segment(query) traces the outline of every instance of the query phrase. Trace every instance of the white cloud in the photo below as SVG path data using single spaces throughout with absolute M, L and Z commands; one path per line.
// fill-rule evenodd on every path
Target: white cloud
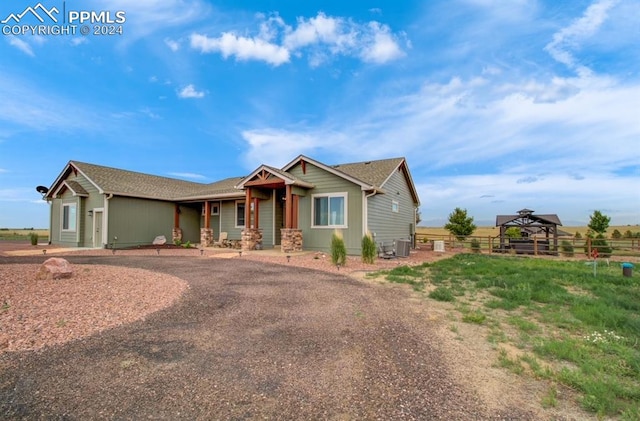
M 183 89 L 178 92 L 178 96 L 181 98 L 203 98 L 206 94 L 202 91 L 197 91 L 193 84 L 186 85 Z
M 291 56 L 301 57 L 307 53 L 309 63 L 314 67 L 319 65 L 338 55 L 358 57 L 366 62 L 385 63 L 403 57 L 405 54 L 398 42 L 400 37 L 392 32 L 388 26 L 374 21 L 363 24 L 341 17 L 332 17 L 320 12 L 313 18 L 298 17 L 295 27 L 287 25 L 282 18 L 276 15 L 267 18 L 262 15 L 257 16 L 262 20 L 259 26 L 259 33 L 255 36 L 240 36 L 233 32 L 224 32 L 218 37 L 211 37 L 201 34 L 193 34 L 190 39 L 191 47 L 205 53 L 218 52 L 225 57 L 234 56 L 238 60 L 255 60 L 262 61 L 278 66 L 290 61 Z
M 187 172 L 171 172 L 167 174 L 174 177 L 175 177 L 191 179 L 199 180 L 203 180 L 207 178 L 206 177 L 200 174 L 193 173 Z
M 191 37 L 191 47 L 197 49 L 204 53 L 213 52 L 220 52 L 224 58 L 232 56 L 241 61 L 254 60 L 264 61 L 273 65 L 278 66 L 289 61 L 289 51 L 284 48 L 259 38 L 249 38 L 236 35 L 232 33 L 226 32 L 217 38 L 210 38 L 204 35 L 194 34 Z
M 598 30 L 607 18 L 609 10 L 616 4 L 616 0 L 601 0 L 594 3 L 588 7 L 583 16 L 575 20 L 568 26 L 555 33 L 551 42 L 546 45 L 545 50 L 557 61 L 578 72 L 578 74 L 589 75 L 591 71 L 587 67 L 577 63 L 572 51 L 580 47 L 580 42 L 594 35 Z
M 89 42 L 87 37 L 73 37 L 70 42 L 73 47 L 78 46 L 84 44 L 88 44 Z
M 26 54 L 32 57 L 36 57 L 30 44 L 20 38 L 16 36 L 9 36 L 8 38 L 9 44 L 17 48 Z
M 179 50 L 180 46 L 180 45 L 177 41 L 169 39 L 170 38 L 165 38 L 164 43 L 168 46 L 171 51 L 176 52 Z
M 378 22 L 370 22 L 368 26 L 370 33 L 371 40 L 369 42 L 364 48 L 362 54 L 363 61 L 378 63 L 385 63 L 402 57 L 406 54 L 402 50 L 393 36 L 388 26 L 379 24 Z

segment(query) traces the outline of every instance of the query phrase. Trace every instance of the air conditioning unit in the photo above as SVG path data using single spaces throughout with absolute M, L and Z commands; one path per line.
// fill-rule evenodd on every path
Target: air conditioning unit
M 408 240 L 396 240 L 396 256 L 399 257 L 409 257 L 410 252 L 410 248 L 411 242 Z
M 445 245 L 444 241 L 440 240 L 436 240 L 438 241 L 434 241 L 434 245 L 433 247 L 434 251 L 439 252 L 445 252 Z

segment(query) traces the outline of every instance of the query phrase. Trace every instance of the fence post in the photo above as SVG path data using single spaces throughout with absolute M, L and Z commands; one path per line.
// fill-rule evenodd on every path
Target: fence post
M 587 256 L 590 257 L 591 255 L 591 237 L 587 237 L 586 241 L 587 243 Z
M 537 236 L 534 236 L 534 255 L 538 256 L 538 241 Z
M 492 238 L 489 234 L 488 238 L 489 254 L 491 254 L 493 250 Z

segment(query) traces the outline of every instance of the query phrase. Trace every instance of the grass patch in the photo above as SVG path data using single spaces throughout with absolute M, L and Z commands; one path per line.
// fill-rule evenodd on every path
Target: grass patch
M 498 365 L 518 374 L 531 375 L 549 381 L 549 390 L 540 403 L 547 408 L 558 405 L 558 387 L 565 385 L 581 393 L 580 406 L 602 417 L 620 417 L 624 419 L 637 419 L 640 412 L 640 284 L 637 273 L 632 277 L 623 277 L 619 265 L 611 263 L 609 267 L 601 263 L 595 277 L 592 266 L 585 265 L 583 261 L 564 261 L 511 256 L 498 256 L 468 253 L 427 265 L 388 272 L 387 279 L 393 282 L 412 280 L 437 285 L 428 297 L 441 301 L 456 301 L 455 310 L 462 314 L 463 322 L 488 326 L 487 339 L 494 344 L 507 343 L 517 347 L 525 354 L 519 358 L 509 358 L 504 350 L 500 352 Z

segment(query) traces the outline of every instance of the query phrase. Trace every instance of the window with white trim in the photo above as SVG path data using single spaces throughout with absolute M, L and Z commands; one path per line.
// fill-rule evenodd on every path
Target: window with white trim
M 216 202 L 214 203 L 210 203 L 210 214 L 211 216 L 215 216 L 219 215 L 220 210 L 219 203 L 220 202 Z M 203 217 L 205 214 L 205 206 L 203 203 L 201 213 Z
M 245 226 L 245 202 L 243 201 L 237 201 L 236 204 L 236 213 L 235 218 L 236 224 L 236 228 L 241 228 Z
M 399 202 L 394 200 L 393 199 L 391 208 L 392 212 L 397 213 L 399 212 Z
M 77 213 L 77 205 L 74 203 L 70 203 L 66 204 L 63 204 L 62 215 L 62 231 L 68 231 L 72 232 L 76 231 Z
M 346 205 L 348 196 L 345 191 L 344 193 L 320 194 L 312 195 L 312 227 L 347 228 L 347 209 Z

